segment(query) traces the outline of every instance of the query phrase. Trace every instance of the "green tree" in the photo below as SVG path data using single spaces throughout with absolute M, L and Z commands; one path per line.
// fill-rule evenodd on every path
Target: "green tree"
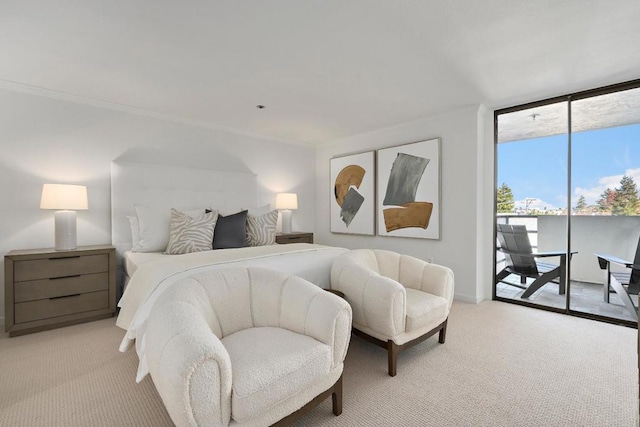
M 578 213 L 582 213 L 583 212 L 587 209 L 587 205 L 585 197 L 582 195 L 581 195 L 578 200 L 575 209 Z
M 497 213 L 506 213 L 513 212 L 514 208 L 514 197 L 511 189 L 505 182 L 497 189 Z
M 612 215 L 622 215 L 626 216 L 633 215 L 637 215 L 639 203 L 638 194 L 638 189 L 636 184 L 632 177 L 625 175 L 620 182 L 620 186 L 615 189 L 616 193 L 612 205 Z
M 616 192 L 608 187 L 600 196 L 599 200 L 597 202 L 597 207 L 600 212 L 611 212 L 614 200 L 615 200 Z

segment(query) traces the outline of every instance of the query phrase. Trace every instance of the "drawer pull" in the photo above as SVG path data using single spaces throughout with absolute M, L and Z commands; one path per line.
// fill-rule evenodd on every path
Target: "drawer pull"
M 49 278 L 49 280 L 55 280 L 66 279 L 80 277 L 80 275 L 68 275 L 70 276 L 65 276 Z
M 49 258 L 47 259 L 53 261 L 58 260 L 63 260 L 76 258 L 80 258 L 79 254 L 78 256 L 71 256 L 61 257 Z
M 58 299 L 67 298 L 80 296 L 82 294 L 73 294 L 69 295 L 53 297 L 49 298 L 49 300 L 53 300 Z
M 295 237 L 290 237 L 287 239 L 292 240 L 298 240 L 304 238 L 301 236 L 297 236 Z

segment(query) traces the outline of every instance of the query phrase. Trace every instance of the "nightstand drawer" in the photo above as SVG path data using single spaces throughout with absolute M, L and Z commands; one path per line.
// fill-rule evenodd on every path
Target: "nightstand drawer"
M 54 257 L 41 259 L 18 261 L 14 263 L 14 281 L 17 282 L 80 275 L 94 273 L 107 272 L 109 267 L 108 254 L 101 254 L 99 255 L 94 255 L 63 257 L 56 258 Z
M 24 302 L 15 304 L 15 322 L 16 324 L 55 317 L 105 308 L 109 307 L 108 291 L 101 291 L 49 299 L 45 299 L 36 301 Z
M 303 243 L 313 243 L 313 233 L 303 232 L 294 232 L 292 233 L 280 233 L 276 235 L 276 243 L 280 244 Z
M 313 239 L 311 235 L 307 235 L 305 236 L 295 236 L 287 237 L 283 239 L 283 242 L 288 243 L 313 243 Z
M 109 286 L 109 274 L 105 272 L 68 277 L 52 278 L 32 281 L 16 282 L 14 286 L 14 301 L 17 303 L 36 300 L 52 298 L 83 293 L 107 290 Z

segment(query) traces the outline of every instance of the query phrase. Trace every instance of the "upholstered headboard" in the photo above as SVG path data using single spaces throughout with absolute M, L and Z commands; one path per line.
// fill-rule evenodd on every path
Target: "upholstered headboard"
M 242 208 L 257 206 L 259 204 L 256 175 L 251 173 L 218 171 L 203 169 L 117 161 L 111 162 L 111 204 L 112 244 L 117 248 L 119 264 L 123 252 L 132 247 L 130 226 L 126 216 L 135 215 L 134 204 L 144 205 L 152 208 L 168 210 L 173 207 L 179 209 L 213 208 L 225 213 L 235 212 Z

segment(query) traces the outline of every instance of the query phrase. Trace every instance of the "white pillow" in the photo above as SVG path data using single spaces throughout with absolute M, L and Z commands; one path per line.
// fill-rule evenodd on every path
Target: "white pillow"
M 258 217 L 266 214 L 270 212 L 271 210 L 270 203 L 265 205 L 257 207 L 243 208 L 241 209 L 243 210 L 247 210 L 249 215 L 253 215 L 254 217 Z
M 135 253 L 135 251 L 139 251 L 140 245 L 140 233 L 138 220 L 136 216 L 125 216 L 128 220 L 130 225 L 132 244 L 132 249 Z
M 138 247 L 132 250 L 139 252 L 163 252 L 167 247 L 169 241 L 171 209 L 154 209 L 138 204 L 134 205 L 138 222 L 139 232 L 139 242 Z M 183 211 L 186 214 L 193 218 L 202 217 L 205 213 L 205 208 L 200 209 Z
M 187 214 L 179 211 L 175 209 L 171 209 L 170 230 L 170 237 L 165 253 L 170 255 L 191 253 L 212 250 L 214 231 L 218 216 L 217 210 L 205 214 L 197 218 L 193 218 Z

